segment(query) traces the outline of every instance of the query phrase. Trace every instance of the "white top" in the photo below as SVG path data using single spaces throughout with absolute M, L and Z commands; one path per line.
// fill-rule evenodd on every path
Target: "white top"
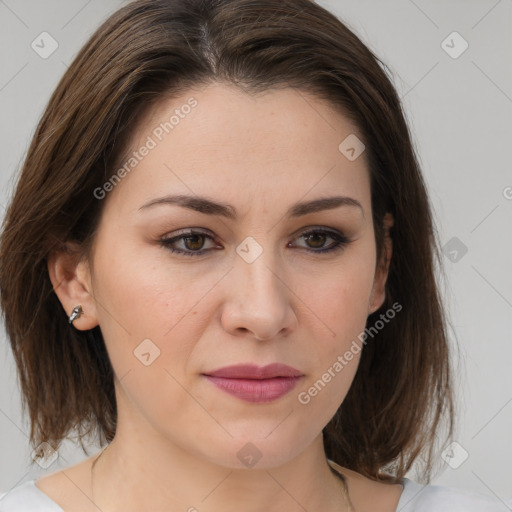
M 505 502 L 493 497 L 448 487 L 433 485 L 424 486 L 404 477 L 401 482 L 404 487 L 396 512 L 510 512 L 512 508 L 512 497 Z M 0 494 L 0 512 L 65 512 L 61 508 L 35 485 L 35 478 L 16 486 L 9 491 Z

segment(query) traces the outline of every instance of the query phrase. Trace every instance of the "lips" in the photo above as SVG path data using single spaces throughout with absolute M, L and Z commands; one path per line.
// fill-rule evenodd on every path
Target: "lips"
M 279 363 L 274 363 L 261 367 L 251 364 L 245 364 L 226 367 L 203 374 L 210 382 L 223 391 L 245 401 L 254 403 L 274 401 L 290 392 L 297 384 L 303 375 L 300 371 L 290 366 Z
M 245 364 L 226 367 L 207 373 L 207 376 L 236 379 L 269 379 L 279 377 L 299 377 L 303 374 L 298 370 L 292 367 L 278 363 L 274 363 L 261 367 L 251 364 Z

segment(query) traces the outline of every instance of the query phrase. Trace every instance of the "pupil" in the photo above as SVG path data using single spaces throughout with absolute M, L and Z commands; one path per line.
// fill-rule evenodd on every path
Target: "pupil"
M 318 241 L 318 236 L 320 239 L 320 244 L 316 245 L 315 245 L 313 241 L 313 247 L 315 248 L 323 245 L 324 239 L 326 235 L 321 233 L 314 233 L 316 234 L 311 234 L 307 236 L 308 243 L 309 241 L 310 243 L 312 238 L 313 240 L 316 236 Z
M 187 237 L 186 236 L 186 241 L 194 240 L 195 239 L 197 243 L 197 240 L 202 238 L 202 235 L 198 234 L 197 234 Z M 200 249 L 200 248 L 202 245 L 202 243 L 199 243 L 199 246 L 191 247 L 187 242 L 187 248 L 190 249 Z

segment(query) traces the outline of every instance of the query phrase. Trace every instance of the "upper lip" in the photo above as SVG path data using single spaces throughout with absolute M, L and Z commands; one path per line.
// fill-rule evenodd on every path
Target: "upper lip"
M 241 364 L 224 367 L 204 374 L 208 376 L 237 379 L 267 379 L 279 377 L 299 377 L 303 375 L 303 373 L 293 367 L 279 363 L 273 363 L 264 366 L 260 366 L 253 364 Z

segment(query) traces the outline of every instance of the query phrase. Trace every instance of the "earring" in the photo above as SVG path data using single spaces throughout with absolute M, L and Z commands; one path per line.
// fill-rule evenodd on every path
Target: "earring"
M 70 315 L 68 320 L 70 325 L 71 324 L 72 324 L 74 320 L 80 316 L 83 312 L 82 306 L 80 305 L 76 305 L 78 306 L 75 306 Z

